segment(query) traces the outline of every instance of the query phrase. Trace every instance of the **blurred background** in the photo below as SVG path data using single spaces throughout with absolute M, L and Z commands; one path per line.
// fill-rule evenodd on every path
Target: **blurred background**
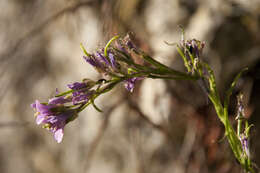
M 187 39 L 195 38 L 206 42 L 206 47 L 202 58 L 209 63 L 215 71 L 219 90 L 222 97 L 236 74 L 244 67 L 249 67 L 249 72 L 240 79 L 232 98 L 230 117 L 235 125 L 236 103 L 236 94 L 242 91 L 245 96 L 246 114 L 254 125 L 252 129 L 251 148 L 252 157 L 256 164 L 260 165 L 260 33 L 260 0 L 163 0 L 43 0 L 0 0 L 0 123 L 0 173 L 69 173 L 73 172 L 82 173 L 196 173 L 232 173 L 243 172 L 234 158 L 226 140 L 221 140 L 224 136 L 223 127 L 217 117 L 212 105 L 207 99 L 202 90 L 194 83 L 187 81 L 170 81 L 145 79 L 137 84 L 133 94 L 129 94 L 122 85 L 97 99 L 97 103 L 105 112 L 100 113 L 90 107 L 81 113 L 79 118 L 66 126 L 64 139 L 61 144 L 57 144 L 49 132 L 36 125 L 30 105 L 36 98 L 43 102 L 55 95 L 55 87 L 64 92 L 67 84 L 87 78 L 98 79 L 99 75 L 82 58 L 83 54 L 79 47 L 81 41 L 90 53 L 105 44 L 108 39 L 117 34 L 123 35 L 130 31 L 135 33 L 136 43 L 151 56 L 168 65 L 179 70 L 184 70 L 181 58 L 177 55 L 175 47 L 167 45 L 163 42 L 178 42 L 180 38 L 180 30 L 177 25 L 182 25 L 185 29 Z

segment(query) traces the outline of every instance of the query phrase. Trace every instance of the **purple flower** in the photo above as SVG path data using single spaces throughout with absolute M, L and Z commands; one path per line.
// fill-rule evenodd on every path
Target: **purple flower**
M 75 105 L 88 102 L 88 101 L 92 95 L 92 92 L 82 93 L 84 92 L 77 92 L 77 94 L 76 92 L 72 98 L 72 101 L 74 105 Z
M 84 56 L 83 57 L 86 61 L 87 62 L 92 66 L 100 73 L 106 74 L 113 73 L 114 73 L 117 68 L 116 56 L 115 52 L 111 49 L 107 49 L 107 56 L 105 56 L 105 49 L 103 48 L 101 49 L 100 49 L 93 54 L 92 55 Z
M 95 54 L 97 59 L 101 62 L 104 62 L 102 63 L 106 66 L 110 66 L 110 64 L 108 60 L 107 61 L 107 57 L 106 59 L 103 54 L 99 52 L 95 52 L 97 53 Z
M 126 35 L 123 40 L 123 44 L 130 50 L 135 52 L 136 54 L 140 54 L 140 51 L 137 46 L 133 43 L 132 38 L 131 40 L 132 34 L 130 33 Z
M 126 35 L 123 40 L 124 44 L 131 50 L 132 49 L 136 49 L 136 47 L 133 43 L 131 39 L 131 34 L 130 33 Z
M 121 42 L 116 42 L 116 48 L 125 53 L 128 54 L 127 50 L 125 49 Z
M 65 108 L 62 104 L 67 102 L 67 100 L 62 97 L 58 97 L 49 100 L 49 104 L 45 104 L 41 103 L 37 100 L 32 104 L 30 105 L 37 111 L 36 116 L 36 124 L 43 124 L 43 127 L 47 129 L 54 134 L 54 138 L 59 144 L 61 142 L 64 134 L 64 128 L 67 123 L 68 119 L 72 117 L 76 112 L 74 110 Z
M 86 103 L 89 100 L 93 93 L 93 91 L 89 91 L 89 86 L 90 88 L 92 84 L 91 82 L 93 81 L 89 80 L 84 82 L 76 82 L 72 84 L 68 84 L 68 86 L 69 88 L 75 90 L 72 92 L 72 96 L 71 100 L 73 104 L 73 105 L 77 105 L 82 103 Z
M 113 54 L 112 53 L 108 53 L 108 56 L 110 60 L 112 68 L 115 69 L 116 69 L 116 62 Z
M 130 92 L 133 92 L 134 86 L 136 81 L 143 79 L 144 78 L 138 77 L 132 77 L 134 78 L 130 78 L 126 80 L 125 79 L 125 84 L 124 85 L 126 89 Z
M 68 86 L 67 84 L 68 88 L 75 90 L 77 90 L 87 87 L 86 83 L 82 82 L 76 82 L 72 84 L 68 84 Z
M 37 112 L 36 123 L 37 124 L 39 125 L 40 124 L 45 120 L 45 118 L 52 114 L 51 108 L 53 108 L 53 106 L 49 105 L 42 104 L 37 100 L 36 99 L 35 103 L 31 104 L 31 107 L 36 109 Z
M 101 64 L 94 58 L 92 57 L 83 56 L 83 57 L 86 61 L 87 62 L 91 65 L 96 68 L 102 68 Z
M 64 135 L 64 128 L 67 122 L 68 118 L 70 118 L 74 113 L 73 111 L 69 111 L 56 115 L 49 116 L 42 122 L 45 124 L 46 124 L 47 129 L 53 133 L 55 141 L 56 140 L 59 144 L 62 140 Z
M 61 97 L 56 97 L 49 99 L 49 100 L 48 104 L 52 105 L 63 104 L 71 101 L 69 99 L 65 99 L 62 95 Z
M 35 103 L 31 104 L 32 107 L 36 109 L 39 115 L 37 115 L 36 122 L 38 124 L 39 124 L 43 121 L 45 117 L 51 114 L 52 114 L 51 108 L 55 107 L 52 105 L 48 105 L 42 104 L 37 100 L 36 99 Z
M 183 46 L 184 46 L 184 48 L 186 56 L 190 57 L 189 56 L 189 52 L 194 55 L 197 59 L 198 58 L 201 56 L 203 49 L 205 45 L 205 43 L 195 39 L 191 39 L 193 40 L 188 40 L 183 43 L 180 44 Z
M 108 50 L 108 58 L 104 56 L 104 54 L 100 52 L 96 52 L 95 55 L 94 60 L 98 65 L 95 66 L 101 68 L 104 70 L 106 70 L 110 68 L 111 66 L 114 70 L 116 67 L 116 62 L 114 56 L 114 54 L 110 51 L 112 50 Z M 105 50 L 100 50 L 103 51 Z
M 126 41 L 126 45 L 128 46 L 130 50 L 132 49 L 136 49 L 136 48 L 132 41 L 130 39 Z
M 247 157 L 250 157 L 249 145 L 248 142 L 249 144 L 248 139 L 243 133 L 242 136 L 241 134 L 239 138 L 242 146 L 242 148 Z

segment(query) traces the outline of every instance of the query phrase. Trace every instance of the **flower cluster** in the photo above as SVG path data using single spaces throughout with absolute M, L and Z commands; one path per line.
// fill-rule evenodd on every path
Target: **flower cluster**
M 244 107 L 242 103 L 242 95 L 238 95 L 238 105 L 237 126 L 237 134 L 234 130 L 228 116 L 228 109 L 230 97 L 235 86 L 237 82 L 241 75 L 246 69 L 242 70 L 235 78 L 226 94 L 225 100 L 223 104 L 221 100 L 216 85 L 216 81 L 214 73 L 210 66 L 201 59 L 202 52 L 206 43 L 194 39 L 188 40 L 184 40 L 184 33 L 183 31 L 181 42 L 176 45 L 177 49 L 183 60 L 186 68 L 188 72 L 198 77 L 197 81 L 213 104 L 215 108 L 217 114 L 219 118 L 225 127 L 226 135 L 232 150 L 236 158 L 246 171 L 247 172 L 254 172 L 250 158 L 249 141 L 249 131 L 252 125 L 249 126 L 246 117 L 245 119 Z
M 64 133 L 64 128 L 67 123 L 75 119 L 84 108 L 91 104 L 98 111 L 102 111 L 95 105 L 94 101 L 98 96 L 107 92 L 114 88 L 119 83 L 123 83 L 125 88 L 130 92 L 133 92 L 136 82 L 145 78 L 185 79 L 197 79 L 194 76 L 174 70 L 162 64 L 141 51 L 131 40 L 129 35 L 123 38 L 115 36 L 107 43 L 105 47 L 99 49 L 93 53 L 88 53 L 81 43 L 81 47 L 85 55 L 83 57 L 88 64 L 95 68 L 97 72 L 101 74 L 102 78 L 96 82 L 85 78 L 82 82 L 75 82 L 66 86 L 70 89 L 64 93 L 58 94 L 47 103 L 41 103 L 37 100 L 31 105 L 37 111 L 36 116 L 36 124 L 43 124 L 43 127 L 52 132 L 56 141 L 61 143 Z M 140 58 L 147 62 L 146 66 L 136 63 L 135 58 Z M 111 44 L 113 41 L 115 44 Z
M 92 66 L 101 74 L 103 78 L 108 79 L 114 78 L 116 77 L 120 78 L 124 77 L 126 79 L 123 81 L 126 89 L 131 92 L 133 91 L 135 82 L 142 79 L 142 77 L 135 77 L 130 75 L 133 75 L 139 71 L 140 73 L 140 69 L 134 69 L 133 66 L 136 65 L 132 57 L 131 52 L 133 52 L 137 53 L 139 51 L 136 47 L 132 42 L 129 37 L 129 35 L 126 36 L 126 37 L 122 39 L 118 39 L 118 36 L 113 37 L 107 44 L 105 47 L 98 50 L 94 53 L 91 54 L 87 52 L 85 48 L 81 45 L 81 47 L 83 50 L 85 54 L 83 57 L 87 63 L 88 63 Z M 111 46 L 111 43 L 116 40 L 116 42 L 115 46 Z
M 76 82 L 72 84 L 68 84 L 67 86 L 72 90 L 71 100 L 74 106 L 75 105 L 84 104 L 88 102 L 90 98 L 94 95 L 95 91 L 90 89 L 94 86 L 95 86 L 95 82 L 91 80 L 85 79 L 84 78 L 83 82 Z
M 72 84 L 67 85 L 70 90 L 62 94 L 58 94 L 53 98 L 49 99 L 48 103 L 41 103 L 37 100 L 30 106 L 37 111 L 35 115 L 37 124 L 43 124 L 43 128 L 45 128 L 53 133 L 55 140 L 59 143 L 61 142 L 64 134 L 64 128 L 66 124 L 73 120 L 78 116 L 78 112 L 80 112 L 82 106 L 88 102 L 94 95 L 95 91 L 90 89 L 96 84 L 90 80 L 85 80 L 82 82 L 76 82 Z
M 93 81 L 89 79 L 85 79 L 81 82 L 75 82 L 66 86 L 70 89 L 64 93 L 58 94 L 53 98 L 49 99 L 48 103 L 42 103 L 37 100 L 30 106 L 36 110 L 36 124 L 40 125 L 41 124 L 54 135 L 55 140 L 59 143 L 62 141 L 64 133 L 64 128 L 66 124 L 73 120 L 77 117 L 79 112 L 83 110 L 87 105 L 92 104 L 97 111 L 101 111 L 94 103 L 95 98 L 104 93 L 112 89 L 118 82 L 123 82 L 125 87 L 128 91 L 133 92 L 134 86 L 137 80 L 144 79 L 141 77 L 143 74 L 135 76 L 137 71 L 133 71 L 130 64 L 127 64 L 126 62 L 134 64 L 133 59 L 130 58 L 131 56 L 129 51 L 134 48 L 134 44 L 128 38 L 118 41 L 115 47 L 110 46 L 111 42 L 118 37 L 114 37 L 106 46 L 106 47 L 99 50 L 92 54 L 89 54 L 81 44 L 81 46 L 85 54 L 86 55 L 82 57 L 101 74 L 103 78 L 97 81 Z M 120 61 L 120 59 L 126 60 L 126 56 L 128 61 Z
M 94 94 L 94 91 L 89 89 L 95 85 L 93 81 L 89 80 L 85 80 L 82 82 L 76 82 L 72 84 L 68 84 L 69 91 L 61 95 L 57 94 L 56 97 L 49 99 L 48 103 L 41 103 L 37 100 L 30 106 L 36 110 L 36 124 L 43 124 L 43 128 L 45 128 L 52 132 L 56 141 L 59 143 L 61 142 L 64 134 L 64 128 L 67 123 L 71 121 L 77 117 L 81 107 L 89 101 Z
M 86 61 L 87 62 L 95 68 L 98 72 L 106 74 L 113 72 L 117 70 L 117 65 L 115 61 L 114 54 L 110 51 L 108 51 L 108 53 L 107 58 L 104 54 L 104 48 L 102 51 L 102 49 L 98 51 L 94 54 L 91 54 L 87 56 L 83 56 L 83 57 Z
M 184 31 L 183 31 L 181 40 L 179 44 L 177 44 L 177 49 L 182 58 L 184 62 L 184 64 L 188 71 L 198 75 L 201 77 L 203 76 L 202 73 L 201 57 L 203 50 L 205 46 L 205 42 L 201 41 L 195 39 L 185 40 L 184 35 Z
M 97 72 L 101 74 L 102 78 L 96 82 L 85 78 L 82 82 L 75 82 L 66 86 L 70 89 L 64 93 L 58 94 L 47 103 L 41 103 L 37 100 L 31 105 L 37 111 L 36 116 L 36 124 L 43 124 L 43 127 L 47 129 L 53 133 L 55 139 L 58 143 L 61 142 L 64 134 L 64 128 L 67 123 L 75 119 L 82 110 L 91 104 L 98 111 L 102 111 L 95 105 L 94 101 L 98 96 L 107 92 L 114 88 L 119 83 L 123 83 L 125 88 L 130 92 L 133 92 L 136 82 L 145 78 L 151 78 L 158 79 L 156 78 L 169 79 L 179 79 L 194 80 L 198 78 L 192 75 L 177 71 L 168 67 L 168 66 L 162 64 L 140 50 L 131 40 L 129 35 L 123 38 L 115 36 L 107 43 L 105 47 L 99 49 L 93 53 L 88 53 L 81 43 L 81 47 L 85 55 L 83 57 L 86 62 L 96 69 Z M 191 50 L 191 46 L 195 52 L 202 51 L 202 46 L 198 46 L 198 41 L 193 42 L 185 42 L 185 48 Z M 147 65 L 138 64 L 134 59 L 139 58 L 146 62 Z M 116 44 L 112 44 L 113 41 Z
M 61 142 L 64 134 L 64 128 L 65 126 L 68 122 L 68 120 L 78 115 L 76 111 L 65 106 L 63 105 L 68 101 L 62 97 L 58 97 L 56 98 L 50 99 L 48 103 L 47 104 L 41 103 L 37 100 L 31 106 L 37 110 L 36 115 L 35 113 L 36 118 L 36 122 L 39 126 L 39 124 L 43 124 L 43 128 L 45 128 L 52 132 L 56 141 L 59 143 Z
M 201 42 L 201 41 L 194 39 L 190 39 L 192 40 L 182 40 L 180 45 L 184 48 L 185 55 L 188 57 L 193 58 L 191 57 L 199 58 L 202 54 L 203 49 L 205 46 L 205 42 Z
M 213 104 L 218 117 L 225 127 L 226 135 L 235 157 L 247 172 L 254 172 L 250 159 L 249 144 L 249 131 L 252 125 L 249 126 L 244 114 L 244 109 L 241 94 L 238 98 L 237 133 L 235 131 L 228 117 L 229 100 L 233 90 L 240 76 L 245 70 L 241 71 L 236 77 L 232 83 L 227 93 L 223 103 L 219 95 L 217 88 L 215 76 L 213 71 L 207 63 L 203 62 L 201 56 L 205 43 L 195 39 L 185 40 L 183 31 L 181 42 L 176 45 L 177 50 L 184 62 L 187 72 L 181 72 L 171 68 L 157 61 L 139 49 L 131 40 L 129 35 L 123 38 L 119 38 L 119 36 L 115 36 L 107 43 L 105 47 L 99 49 L 93 53 L 88 53 L 81 43 L 81 47 L 85 55 L 83 57 L 88 64 L 95 68 L 97 72 L 103 76 L 97 81 L 85 79 L 81 82 L 75 82 L 66 86 L 70 89 L 63 93 L 57 95 L 46 103 L 42 103 L 37 100 L 31 105 L 36 111 L 36 124 L 43 124 L 43 127 L 53 133 L 55 140 L 59 143 L 62 141 L 66 124 L 75 119 L 81 111 L 85 109 L 88 105 L 92 105 L 97 111 L 101 112 L 94 102 L 97 97 L 112 90 L 117 84 L 122 83 L 129 92 L 133 92 L 136 82 L 145 78 L 160 79 L 183 80 L 193 80 L 197 81 L 204 91 L 209 99 Z M 144 62 L 145 64 L 140 64 L 136 62 Z M 242 127 L 244 128 L 242 132 Z

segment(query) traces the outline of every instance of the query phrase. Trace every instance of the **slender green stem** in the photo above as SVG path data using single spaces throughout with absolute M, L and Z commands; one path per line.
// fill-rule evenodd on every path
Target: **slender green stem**
M 94 97 L 93 95 L 91 99 L 92 100 L 90 100 L 86 103 L 80 107 L 79 106 L 78 113 L 84 110 L 88 105 L 92 104 L 97 97 L 107 92 L 108 92 L 113 89 L 116 85 L 117 84 L 123 80 L 122 78 L 118 78 L 110 81 L 112 82 L 98 91 L 100 92 L 95 93 Z
M 225 127 L 225 133 L 228 140 L 230 146 L 234 154 L 234 155 L 241 165 L 246 171 L 248 173 L 254 173 L 254 169 L 252 167 L 251 161 L 249 157 L 245 155 L 244 151 L 241 144 L 239 137 L 241 133 L 243 119 L 242 121 L 241 115 L 238 115 L 238 121 L 237 134 L 235 131 L 228 117 L 228 109 L 229 99 L 233 89 L 236 83 L 242 72 L 238 74 L 227 93 L 227 95 L 224 102 L 224 107 L 222 104 L 217 91 L 215 82 L 215 78 L 213 72 L 209 66 L 205 65 L 208 70 L 210 76 L 208 80 L 209 80 L 210 88 L 210 92 L 208 95 L 209 98 L 213 104 L 217 114 L 219 118 Z
M 58 97 L 66 95 L 73 92 L 73 90 L 68 90 L 68 91 L 61 93 L 57 95 L 54 96 L 57 97 Z
M 169 72 L 178 76 L 182 76 L 184 77 L 191 76 L 187 74 L 176 70 L 172 69 L 165 65 L 150 57 L 150 56 L 143 53 L 142 56 L 145 60 L 156 67 L 157 67 L 162 71 Z

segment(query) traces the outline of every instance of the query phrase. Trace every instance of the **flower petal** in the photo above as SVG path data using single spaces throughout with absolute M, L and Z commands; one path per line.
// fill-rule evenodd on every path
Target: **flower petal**
M 64 129 L 62 128 L 57 130 L 54 132 L 54 137 L 58 144 L 59 143 L 62 141 L 64 133 Z
M 69 102 L 69 100 L 64 98 L 65 97 L 56 97 L 49 99 L 49 104 L 55 105 L 56 104 L 63 104 Z
M 35 106 L 38 112 L 42 113 L 40 114 L 45 113 L 50 113 L 51 112 L 50 109 L 52 106 L 50 106 L 42 104 L 37 100 L 35 102 Z
M 38 115 L 36 118 L 36 124 L 38 125 L 42 123 L 45 119 L 45 116 L 43 115 Z
M 67 87 L 74 90 L 78 90 L 86 87 L 86 84 L 83 82 L 76 82 L 72 84 L 70 84 L 66 85 L 69 86 Z
M 87 62 L 94 67 L 98 68 L 99 66 L 100 68 L 100 64 L 98 64 L 98 62 L 94 60 L 94 59 L 89 57 L 83 56 L 83 57 L 86 61 Z
M 112 67 L 112 68 L 116 69 L 116 62 L 113 54 L 111 53 L 109 53 L 108 56 L 110 60 Z
M 30 106 L 35 109 L 36 109 L 36 103 L 32 103 Z
M 109 66 L 110 65 L 107 59 L 99 52 L 97 52 L 96 55 L 97 60 L 100 62 L 104 62 L 106 66 Z

